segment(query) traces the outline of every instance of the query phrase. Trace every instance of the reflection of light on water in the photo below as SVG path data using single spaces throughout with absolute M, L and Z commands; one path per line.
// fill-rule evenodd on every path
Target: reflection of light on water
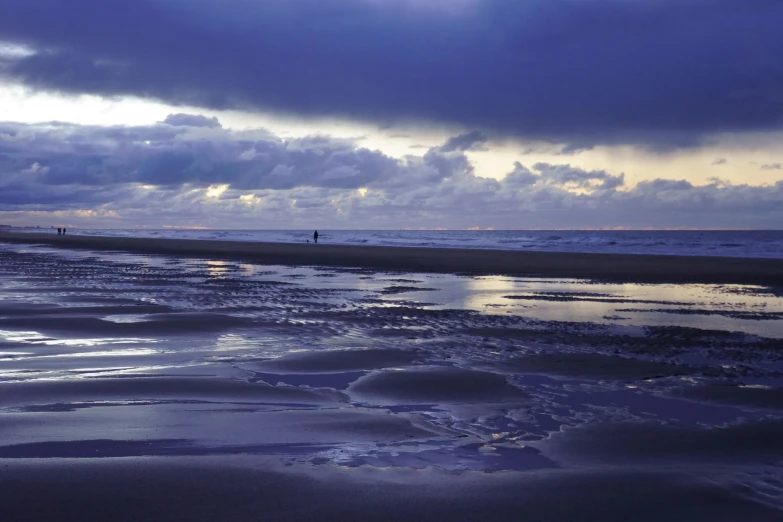
M 279 267 L 263 265 L 257 265 L 251 264 L 243 263 L 238 265 L 242 274 L 247 276 L 260 275 L 264 275 L 266 276 L 270 275 L 277 274 Z
M 136 323 L 145 322 L 149 320 L 149 316 L 146 314 L 124 314 L 122 315 L 113 315 L 107 316 L 100 318 L 102 320 L 115 323 Z
M 139 348 L 141 349 L 123 349 L 107 351 L 79 352 L 38 356 L 34 359 L 58 358 L 99 357 L 129 356 L 144 355 L 151 355 L 161 353 L 157 350 Z
M 231 351 L 252 349 L 259 348 L 263 341 L 256 339 L 249 339 L 240 335 L 234 334 L 226 334 L 219 336 L 215 343 L 215 351 Z M 270 342 L 279 341 L 279 339 L 270 336 L 269 340 Z
M 19 381 L 44 380 L 54 380 L 54 378 L 50 376 L 60 373 L 56 371 L 37 371 L 33 373 L 28 370 L 0 370 L 0 380 L 3 384 L 7 384 Z
M 159 341 L 153 339 L 131 338 L 107 338 L 105 339 L 49 339 L 33 342 L 30 344 L 42 344 L 48 346 L 94 346 L 103 345 L 126 344 L 155 343 Z
M 0 340 L 37 345 L 54 346 L 91 346 L 104 345 L 127 344 L 154 343 L 158 340 L 141 338 L 107 338 L 85 339 L 54 339 L 34 331 L 27 331 L 13 332 L 0 330 Z
M 406 300 L 402 298 L 399 298 L 395 300 L 373 302 L 367 303 L 362 303 L 362 306 L 366 308 L 398 308 L 401 306 L 400 302 L 405 302 Z
M 246 357 L 250 356 L 264 358 L 277 357 L 283 354 L 312 351 L 310 349 L 301 347 L 302 343 L 295 337 L 286 337 L 274 335 L 248 338 L 235 334 L 226 334 L 220 336 L 215 343 L 214 351 L 221 352 L 234 352 L 252 350 L 253 353 L 243 352 L 242 357 Z
M 313 458 L 321 458 L 326 459 L 338 466 L 341 464 L 352 462 L 355 458 L 369 455 L 376 448 L 375 444 L 355 442 L 339 444 L 339 447 L 330 448 L 322 451 L 318 451 L 313 454 Z
M 104 377 L 109 377 L 119 375 L 132 375 L 150 373 L 163 370 L 170 372 L 178 369 L 202 367 L 211 365 L 211 363 L 205 362 L 186 362 L 188 363 L 159 365 L 139 366 L 128 368 L 121 368 L 107 369 L 93 373 L 87 378 Z
M 29 343 L 48 338 L 38 332 L 32 331 L 24 331 L 16 332 L 0 330 L 0 339 L 10 342 L 27 342 Z
M 224 261 L 208 260 L 206 261 L 207 269 L 208 273 L 212 276 L 216 276 L 224 274 L 228 271 L 230 264 Z
M 149 373 L 154 371 L 169 370 L 197 365 L 152 365 L 148 366 L 139 366 L 123 368 L 69 368 L 61 370 L 43 371 L 38 371 L 32 372 L 25 370 L 16 370 L 0 371 L 0 379 L 15 379 L 3 384 L 12 384 L 15 382 L 44 381 L 42 382 L 63 381 L 72 381 L 94 379 L 122 375 L 133 375 Z
M 463 307 L 474 310 L 486 311 L 494 305 L 503 304 L 502 296 L 510 292 L 517 291 L 522 285 L 506 277 L 496 276 L 489 276 L 487 277 L 467 278 L 465 281 L 465 290 L 466 294 L 463 303 Z
M 459 308 L 473 310 L 490 315 L 511 313 L 545 321 L 592 322 L 616 326 L 627 324 L 635 326 L 678 326 L 708 329 L 740 331 L 751 334 L 777 338 L 783 337 L 783 321 L 771 319 L 760 321 L 725 316 L 716 313 L 698 314 L 697 309 L 703 308 L 710 312 L 760 311 L 766 313 L 783 311 L 783 299 L 759 292 L 763 288 L 743 285 L 661 284 L 618 284 L 566 279 L 512 279 L 502 276 L 463 277 L 441 287 L 436 308 Z M 504 299 L 508 295 L 533 297 L 531 299 Z M 657 308 L 672 309 L 675 313 L 657 312 Z M 676 313 L 679 308 L 694 311 L 686 314 Z M 552 300 L 536 299 L 539 295 L 551 296 Z M 556 298 L 563 293 L 563 299 Z
M 135 259 L 148 266 L 159 266 L 161 265 L 160 261 L 154 257 L 147 255 L 142 254 L 138 254 L 134 256 Z

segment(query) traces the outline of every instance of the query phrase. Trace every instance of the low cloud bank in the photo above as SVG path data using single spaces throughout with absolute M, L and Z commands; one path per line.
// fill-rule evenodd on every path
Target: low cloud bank
M 695 185 L 684 180 L 654 179 L 627 187 L 624 174 L 597 170 L 588 171 L 566 164 L 538 163 L 528 166 L 516 162 L 502 180 L 477 176 L 466 152 L 481 146 L 485 139 L 479 132 L 452 137 L 442 145 L 399 159 L 360 146 L 356 141 L 319 135 L 285 140 L 263 129 L 244 131 L 223 130 L 218 121 L 191 115 L 173 115 L 157 125 L 130 127 L 84 126 L 58 123 L 42 124 L 0 123 L 0 211 L 17 222 L 61 215 L 82 226 L 198 225 L 227 228 L 309 228 L 315 223 L 324 228 L 483 227 L 505 228 L 662 227 L 729 227 L 780 228 L 783 224 L 783 181 L 767 186 L 733 185 L 716 178 L 707 185 Z

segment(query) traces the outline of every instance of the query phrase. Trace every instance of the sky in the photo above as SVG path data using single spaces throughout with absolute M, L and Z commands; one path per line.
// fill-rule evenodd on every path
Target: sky
M 3 0 L 0 4 L 0 224 L 94 228 L 188 227 L 272 229 L 327 229 L 474 228 L 517 229 L 648 228 L 783 228 L 783 0 L 153 0 Z

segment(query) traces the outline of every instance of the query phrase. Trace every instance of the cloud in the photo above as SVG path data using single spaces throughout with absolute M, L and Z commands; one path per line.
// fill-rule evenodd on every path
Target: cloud
M 783 66 L 776 51 L 783 48 L 783 3 L 775 0 L 668 0 L 646 1 L 606 0 L 565 0 L 535 1 L 477 0 L 442 9 L 424 2 L 349 0 L 313 0 L 248 2 L 237 0 L 174 2 L 163 0 L 6 0 L 0 4 L 0 39 L 31 51 L 1 56 L 0 75 L 38 89 L 105 95 L 132 95 L 215 109 L 265 110 L 308 116 L 348 117 L 383 125 L 414 120 L 457 125 L 490 133 L 566 144 L 565 154 L 603 144 L 631 143 L 659 149 L 698 145 L 715 133 L 778 130 L 783 119 Z
M 724 165 L 728 163 L 726 159 L 724 158 L 716 158 L 712 163 L 713 166 Z
M 343 188 L 356 188 L 371 182 L 395 166 L 395 160 L 356 146 L 351 140 L 338 140 L 322 136 L 314 136 L 286 141 L 263 131 L 252 133 L 226 131 L 216 127 L 210 128 L 164 124 L 145 127 L 107 127 L 54 124 L 34 126 L 15 124 L 0 124 L 0 156 L 0 165 L 12 179 L 22 176 L 46 186 L 78 185 L 92 187 L 134 183 L 164 186 L 187 184 L 199 186 L 227 183 L 242 189 L 284 189 L 302 185 Z M 198 117 L 181 116 L 178 120 L 199 122 Z M 21 174 L 35 164 L 39 166 L 35 173 Z
M 541 179 L 546 182 L 558 185 L 568 185 L 582 189 L 587 188 L 609 188 L 613 189 L 624 185 L 624 173 L 614 176 L 602 170 L 586 171 L 567 164 L 555 165 L 544 163 L 538 163 L 534 165 L 534 169 L 541 172 Z
M 465 152 L 482 139 L 457 136 L 420 154 L 398 159 L 360 146 L 356 141 L 317 135 L 285 140 L 262 129 L 238 131 L 216 127 L 174 126 L 162 122 L 154 125 L 129 127 L 84 126 L 58 123 L 36 124 L 0 123 L 0 221 L 46 225 L 56 222 L 88 227 L 183 226 L 211 226 L 217 228 L 308 228 L 315 223 L 326 228 L 480 227 L 484 228 L 683 227 L 733 227 L 780 228 L 783 224 L 783 180 L 772 186 L 733 185 L 715 178 L 705 185 L 696 185 L 684 180 L 654 179 L 628 187 L 623 173 L 582 169 L 572 165 L 540 163 L 528 167 L 517 161 L 503 179 L 479 177 Z
M 581 152 L 592 150 L 595 146 L 595 142 L 588 141 L 583 143 L 575 142 L 569 143 L 562 147 L 560 151 L 555 154 L 559 155 L 575 155 Z
M 514 162 L 514 168 L 511 172 L 507 174 L 503 181 L 506 186 L 516 188 L 527 187 L 536 183 L 540 180 L 540 176 L 535 174 L 519 162 Z
M 760 168 L 760 170 L 779 170 L 783 169 L 783 165 L 780 164 L 782 163 L 772 163 L 770 164 L 763 164 Z
M 174 126 L 206 127 L 209 128 L 222 128 L 222 126 L 216 117 L 210 118 L 200 115 L 178 113 L 176 114 L 169 114 L 163 121 L 163 123 Z
M 472 132 L 449 138 L 440 148 L 441 151 L 446 152 L 451 152 L 458 151 L 462 152 L 470 150 L 480 150 L 481 144 L 489 140 L 484 134 L 478 131 L 474 131 Z

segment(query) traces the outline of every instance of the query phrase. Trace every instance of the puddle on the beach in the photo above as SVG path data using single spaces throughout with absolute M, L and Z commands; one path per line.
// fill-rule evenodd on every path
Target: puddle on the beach
M 765 288 L 737 285 L 605 284 L 596 281 L 377 272 L 317 267 L 266 266 L 222 260 L 200 260 L 109 252 L 79 252 L 41 247 L 0 245 L 0 409 L 16 428 L 4 429 L 0 458 L 109 458 L 130 456 L 259 454 L 285 456 L 310 464 L 532 472 L 566 466 L 547 451 L 547 441 L 568 430 L 630 422 L 703 430 L 782 417 L 773 399 L 712 388 L 716 382 L 733 386 L 764 385 L 778 390 L 783 383 L 783 361 L 778 347 L 783 340 L 783 297 Z M 516 371 L 505 363 L 525 355 L 571 354 L 562 360 L 538 359 L 535 365 Z M 760 492 L 760 482 L 747 481 Z

